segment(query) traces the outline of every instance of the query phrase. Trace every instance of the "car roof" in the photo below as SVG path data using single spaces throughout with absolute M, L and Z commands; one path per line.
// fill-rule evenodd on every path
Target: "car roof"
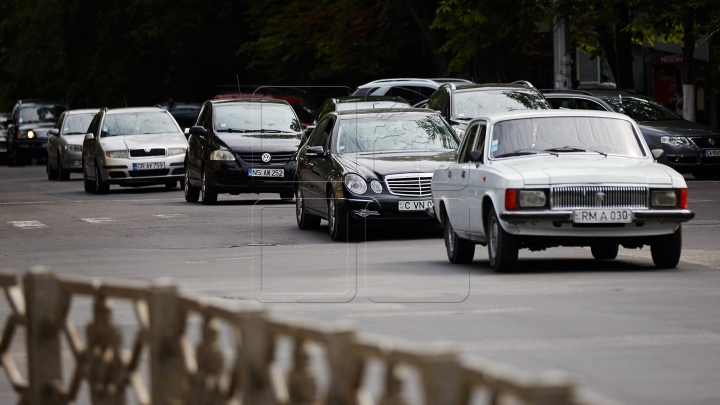
M 60 99 L 45 99 L 38 98 L 34 99 L 24 99 L 18 100 L 19 103 L 24 105 L 31 104 L 29 105 L 38 104 L 48 104 L 67 105 L 67 104 L 64 100 Z
M 604 89 L 587 89 L 591 94 L 597 97 L 616 97 L 620 95 L 627 96 L 642 98 L 647 98 L 634 92 L 626 90 Z
M 358 110 L 340 111 L 336 111 L 328 114 L 335 114 L 339 116 L 358 115 L 375 115 L 391 113 L 425 113 L 433 115 L 438 113 L 434 110 L 423 108 L 378 108 L 374 109 L 364 109 Z
M 366 96 L 349 96 L 334 98 L 333 100 L 337 103 L 351 103 L 367 101 L 373 102 L 378 101 L 382 101 L 403 102 L 401 103 L 410 104 L 407 100 L 397 96 L 377 96 L 370 95 Z
M 109 114 L 127 113 L 150 112 L 167 112 L 166 110 L 160 107 L 131 107 L 127 108 L 122 108 L 108 109 L 106 113 Z
M 87 114 L 94 114 L 98 113 L 101 109 L 78 109 L 74 110 L 71 110 L 67 111 L 67 115 Z
M 619 113 L 613 112 L 593 110 L 552 109 L 550 110 L 518 110 L 506 112 L 497 112 L 474 118 L 471 122 L 477 120 L 481 120 L 495 122 L 511 119 L 526 118 L 561 117 L 601 117 L 627 120 L 632 121 L 628 116 Z
M 228 99 L 217 99 L 209 100 L 213 105 L 230 104 L 253 103 L 281 104 L 286 105 L 290 105 L 287 101 L 280 99 L 268 99 L 264 98 L 260 99 L 254 98 L 230 98 Z
M 532 89 L 532 88 L 519 84 L 497 83 L 488 83 L 486 84 L 464 84 L 456 85 L 454 90 L 457 91 L 482 90 L 483 89 L 493 90 L 498 89 Z
M 373 81 L 362 85 L 357 88 L 361 88 L 390 87 L 397 85 L 422 85 L 428 87 L 432 87 L 436 88 L 440 86 L 439 83 L 429 79 L 415 78 L 396 78 L 392 79 L 382 79 Z
M 572 89 L 538 89 L 544 95 L 564 94 L 565 95 L 585 95 L 592 96 L 592 93 L 586 90 Z
M 428 79 L 436 82 L 441 83 L 464 83 L 469 84 L 474 83 L 471 81 L 466 79 L 456 78 L 432 78 Z

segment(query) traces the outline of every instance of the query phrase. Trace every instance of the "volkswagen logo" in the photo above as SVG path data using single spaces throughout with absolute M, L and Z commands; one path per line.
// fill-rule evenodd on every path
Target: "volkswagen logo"
M 716 146 L 717 141 L 716 138 L 710 138 L 709 137 L 708 142 L 711 146 Z
M 266 163 L 270 162 L 272 158 L 270 154 L 268 153 L 263 153 L 261 157 L 261 160 Z
M 596 197 L 596 204 L 597 206 L 601 206 L 605 199 L 605 193 L 603 192 L 597 192 Z

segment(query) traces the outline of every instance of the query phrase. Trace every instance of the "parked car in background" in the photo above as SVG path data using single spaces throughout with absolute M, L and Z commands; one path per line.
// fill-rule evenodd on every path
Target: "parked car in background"
M 10 117 L 10 113 L 0 113 L 0 164 L 5 163 L 4 161 L 7 157 L 7 128 L 8 120 Z
M 21 165 L 33 158 L 42 159 L 47 158 L 47 146 L 48 132 L 56 123 L 62 113 L 70 108 L 63 100 L 28 99 L 20 100 L 16 103 L 8 120 L 6 134 L 7 140 L 8 166 Z
M 520 110 L 534 110 L 553 109 L 540 92 L 527 82 L 515 82 L 510 84 L 477 84 L 457 85 L 453 83 L 444 84 L 435 92 L 431 96 L 427 104 L 428 108 L 438 111 L 452 126 L 461 139 L 468 122 L 474 118 L 492 113 Z
M 334 240 L 345 240 L 351 228 L 364 225 L 387 225 L 405 221 L 437 222 L 425 212 L 431 204 L 431 190 L 430 183 L 434 170 L 440 165 L 453 159 L 459 140 L 444 120 L 435 112 L 425 109 L 372 109 L 370 110 L 331 112 L 322 118 L 308 140 L 298 151 L 295 195 L 297 224 L 302 229 L 318 228 L 322 219 L 328 220 L 330 237 Z
M 614 111 L 610 105 L 603 100 L 593 96 L 591 92 L 580 90 L 566 90 L 562 89 L 556 90 L 546 90 L 544 89 L 540 91 L 552 106 L 557 109 L 573 109 L 584 110 L 607 111 Z
M 185 172 L 184 162 L 188 144 L 183 133 L 171 115 L 161 107 L 143 107 L 139 108 L 102 109 L 93 117 L 83 142 L 82 167 L 84 186 L 86 192 L 106 193 L 112 183 L 126 187 L 134 187 L 163 184 L 170 188 L 176 187 L 178 182 L 183 181 Z
M 302 137 L 302 127 L 292 107 L 284 100 L 270 99 L 237 98 L 205 101 L 197 122 L 190 130 L 189 148 L 186 161 L 185 198 L 187 202 L 197 202 L 200 197 L 204 204 L 215 204 L 219 193 L 278 193 L 282 199 L 289 200 L 293 198 L 293 182 L 296 166 L 295 156 Z
M 300 121 L 302 128 L 306 128 L 308 125 L 312 125 L 315 115 L 315 111 L 307 99 L 295 95 L 273 94 L 261 92 L 256 92 L 254 93 L 233 93 L 216 95 L 214 99 L 218 100 L 244 98 L 263 99 L 276 99 L 286 101 L 292 108 Z
M 552 104 L 574 109 L 588 109 L 612 111 L 622 113 L 634 119 L 637 123 L 646 141 L 650 147 L 664 150 L 664 155 L 658 160 L 682 173 L 691 173 L 696 179 L 709 180 L 720 176 L 720 130 L 686 120 L 665 106 L 652 99 L 631 92 L 615 90 L 590 90 L 586 92 L 558 93 L 554 91 L 544 94 Z
M 82 144 L 91 122 L 100 109 L 83 109 L 81 110 L 71 110 L 63 112 L 55 126 L 48 131 L 47 153 L 48 157 L 46 169 L 49 180 L 69 180 L 71 172 L 82 173 Z
M 396 96 L 401 97 L 407 101 L 413 106 L 429 98 L 441 85 L 446 83 L 465 84 L 473 84 L 469 81 L 464 79 L 445 78 L 431 79 L 403 78 L 397 78 L 395 79 L 385 79 L 373 81 L 360 86 L 352 95 L 357 96 L 373 95 L 374 96 Z
M 674 268 L 679 260 L 682 246 L 681 223 L 693 218 L 694 214 L 687 209 L 687 186 L 682 176 L 670 167 L 654 162 L 663 151 L 648 149 L 634 120 L 622 115 L 608 112 L 555 110 L 541 113 L 534 111 L 489 114 L 471 121 L 454 163 L 436 170 L 432 182 L 435 211 L 445 227 L 445 242 L 448 258 L 453 263 L 472 262 L 476 243 L 487 245 L 490 265 L 498 271 L 512 270 L 518 261 L 518 249 L 526 248 L 534 251 L 559 246 L 589 246 L 595 260 L 616 259 L 619 247 L 638 248 L 649 245 L 654 264 L 661 268 Z
M 173 106 L 169 106 L 167 102 L 160 105 L 171 114 L 180 127 L 184 131 L 194 125 L 197 120 L 202 103 L 195 103 L 173 102 Z M 186 137 L 188 137 L 190 133 L 186 133 Z

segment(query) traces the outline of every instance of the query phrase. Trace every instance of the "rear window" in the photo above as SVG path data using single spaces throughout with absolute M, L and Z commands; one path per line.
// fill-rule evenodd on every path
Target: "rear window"
M 492 113 L 513 111 L 518 110 L 539 110 L 552 108 L 545 99 L 537 91 L 522 89 L 499 89 L 497 90 L 485 90 L 457 92 L 453 94 L 453 105 L 452 115 L 457 118 L 464 119 L 470 119 Z

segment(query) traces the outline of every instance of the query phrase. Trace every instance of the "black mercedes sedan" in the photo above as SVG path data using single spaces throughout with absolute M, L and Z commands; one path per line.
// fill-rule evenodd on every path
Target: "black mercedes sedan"
M 320 121 L 305 144 L 298 150 L 295 194 L 297 224 L 302 229 L 313 229 L 319 227 L 321 219 L 328 220 L 330 236 L 334 240 L 345 240 L 351 229 L 359 226 L 387 224 L 402 221 L 437 221 L 425 212 L 432 205 L 430 185 L 434 170 L 442 164 L 453 160 L 459 141 L 447 122 L 436 112 L 430 109 L 377 109 L 327 113 Z
M 293 182 L 296 166 L 295 156 L 302 137 L 300 122 L 291 106 L 285 100 L 269 99 L 227 99 L 206 101 L 203 105 L 196 124 L 190 130 L 189 144 L 185 165 L 185 199 L 189 202 L 197 202 L 200 197 L 205 205 L 216 203 L 219 193 L 239 194 L 244 193 L 279 193 L 282 199 L 292 200 L 294 191 Z

